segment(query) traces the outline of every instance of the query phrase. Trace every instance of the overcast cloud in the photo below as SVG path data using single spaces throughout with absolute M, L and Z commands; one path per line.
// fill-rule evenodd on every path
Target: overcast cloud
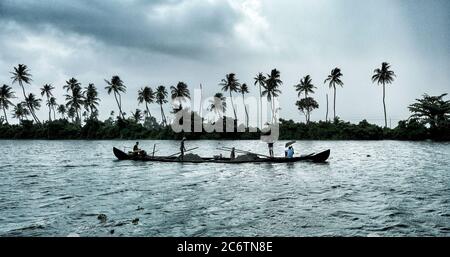
M 62 102 L 62 85 L 71 77 L 75 77 L 85 85 L 92 81 L 99 87 L 101 99 L 100 113 L 103 119 L 116 109 L 112 98 L 106 95 L 103 80 L 117 74 L 123 79 L 129 91 L 123 99 L 125 112 L 137 109 L 137 90 L 144 86 L 173 85 L 183 80 L 193 89 L 202 84 L 206 94 L 211 95 L 220 90 L 218 83 L 227 73 L 234 72 L 241 82 L 253 85 L 253 77 L 259 72 L 269 73 L 272 68 L 280 69 L 282 78 L 281 117 L 304 120 L 295 107 L 296 95 L 293 87 L 301 77 L 310 74 L 317 88 L 315 96 L 321 107 L 312 113 L 312 120 L 325 119 L 325 94 L 332 92 L 322 84 L 329 71 L 336 66 L 342 68 L 344 85 L 337 93 L 337 114 L 344 119 L 355 122 L 365 118 L 380 125 L 383 116 L 381 87 L 371 84 L 370 78 L 374 69 L 384 61 L 390 62 L 398 78 L 387 88 L 387 111 L 395 126 L 396 121 L 408 117 L 407 105 L 423 93 L 438 94 L 450 91 L 450 2 L 445 0 L 423 1 L 418 0 L 376 1 L 342 0 L 338 1 L 238 0 L 160 0 L 152 1 L 138 0 L 108 1 L 92 0 L 64 1 L 0 0 L 0 84 L 11 84 L 10 71 L 19 63 L 27 64 L 33 75 L 33 84 L 27 89 L 37 94 L 42 84 L 51 83 L 57 88 L 56 97 Z M 151 112 L 158 117 L 158 107 L 154 106 Z M 46 118 L 44 106 L 39 115 Z M 251 86 L 252 93 L 256 96 L 256 88 Z

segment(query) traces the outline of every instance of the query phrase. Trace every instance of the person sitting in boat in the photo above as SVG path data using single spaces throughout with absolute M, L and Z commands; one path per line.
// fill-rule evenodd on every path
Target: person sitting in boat
M 136 142 L 136 143 L 133 148 L 133 153 L 136 155 L 145 155 L 146 153 L 145 151 L 139 148 L 139 142 Z
M 233 147 L 231 151 L 230 158 L 230 160 L 234 160 L 235 158 L 235 148 Z
M 180 145 L 181 159 L 182 161 L 184 157 L 184 153 L 186 150 L 184 143 L 186 139 L 186 137 L 183 137 L 183 138 Z
M 293 158 L 294 156 L 294 150 L 292 146 L 289 146 L 287 152 L 287 158 Z

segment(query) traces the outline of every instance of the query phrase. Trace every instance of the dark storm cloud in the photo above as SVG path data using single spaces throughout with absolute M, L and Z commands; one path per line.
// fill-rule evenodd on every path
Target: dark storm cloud
M 239 20 L 239 16 L 233 8 L 225 1 L 205 1 L 201 0 L 187 1 L 180 0 L 166 1 L 159 0 L 155 1 L 130 0 L 126 1 L 111 1 L 91 0 L 65 1 L 1 0 L 0 5 L 0 20 L 7 23 L 12 21 L 33 29 L 39 30 L 47 26 L 58 29 L 65 33 L 73 32 L 84 36 L 88 36 L 110 45 L 129 47 L 175 55 L 188 56 L 196 56 L 206 54 L 220 45 L 223 46 L 232 36 L 233 25 Z

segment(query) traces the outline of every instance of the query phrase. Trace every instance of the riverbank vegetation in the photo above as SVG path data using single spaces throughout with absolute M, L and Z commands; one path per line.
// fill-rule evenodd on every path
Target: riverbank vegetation
M 154 89 L 147 85 L 136 92 L 136 106 L 144 104 L 145 110 L 137 109 L 127 115 L 123 110 L 122 95 L 127 93 L 127 88 L 121 78 L 116 75 L 105 81 L 105 91 L 114 98 L 118 112 L 111 111 L 110 117 L 102 122 L 99 118 L 100 100 L 97 88 L 92 82 L 85 87 L 75 78 L 68 79 L 63 87 L 66 93 L 63 101 L 58 104 L 58 100 L 53 94 L 55 87 L 47 83 L 40 88 L 41 99 L 37 94 L 27 93 L 25 87 L 32 82 L 30 71 L 26 65 L 20 64 L 12 70 L 11 82 L 18 85 L 23 96 L 18 97 L 11 86 L 4 84 L 0 89 L 0 110 L 4 113 L 0 117 L 0 139 L 179 139 L 186 135 L 189 139 L 259 139 L 261 134 L 258 129 L 249 128 L 249 120 L 245 97 L 250 91 L 246 83 L 240 83 L 234 73 L 227 74 L 218 84 L 220 90 L 228 94 L 232 105 L 227 107 L 225 95 L 220 92 L 216 93 L 207 110 L 217 118 L 215 124 L 234 124 L 234 132 L 219 132 L 207 133 L 204 129 L 195 133 L 187 131 L 175 133 L 165 114 L 163 106 L 167 104 L 171 98 L 171 114 L 175 116 L 179 111 L 190 113 L 192 120 L 200 120 L 200 124 L 213 124 L 183 106 L 191 98 L 187 83 L 179 82 L 168 90 L 162 84 Z M 306 122 L 298 122 L 278 117 L 275 100 L 282 95 L 280 71 L 274 69 L 268 74 L 258 73 L 254 79 L 254 84 L 259 90 L 260 104 L 265 97 L 270 104 L 271 120 L 267 125 L 271 126 L 276 123 L 279 125 L 280 139 L 315 140 L 379 140 L 384 139 L 407 140 L 450 140 L 450 101 L 444 99 L 447 94 L 436 96 L 424 95 L 409 106 L 411 116 L 406 120 L 400 121 L 396 127 L 392 129 L 387 127 L 387 118 L 384 98 L 387 84 L 391 84 L 396 76 L 392 70 L 390 64 L 383 62 L 380 68 L 374 70 L 374 74 L 371 78 L 373 82 L 382 85 L 383 91 L 384 122 L 385 126 L 381 127 L 363 120 L 356 125 L 340 119 L 336 113 L 336 86 L 344 87 L 343 74 L 339 68 L 335 67 L 323 82 L 333 91 L 333 120 L 328 120 L 328 94 L 325 121 L 310 121 L 311 113 L 320 107 L 313 95 L 317 88 L 313 83 L 310 75 L 304 76 L 294 88 L 298 93 L 298 99 L 295 104 L 300 113 L 304 115 Z M 245 121 L 238 126 L 237 121 L 237 112 L 232 93 L 239 93 L 244 101 Z M 160 120 L 150 113 L 149 105 L 156 104 L 160 107 Z M 36 113 L 44 104 L 48 110 L 48 119 L 40 119 Z M 233 111 L 233 117 L 224 116 L 228 107 Z M 16 119 L 17 124 L 11 124 L 8 119 L 8 115 Z M 258 120 L 263 120 L 261 115 Z M 261 127 L 265 124 L 257 124 Z

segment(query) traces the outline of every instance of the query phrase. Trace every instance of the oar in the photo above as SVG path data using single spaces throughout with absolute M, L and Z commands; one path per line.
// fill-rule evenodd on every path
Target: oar
M 246 153 L 254 154 L 260 156 L 262 156 L 267 158 L 271 158 L 271 157 L 266 155 L 255 153 L 248 151 L 237 149 L 235 147 L 235 151 L 237 152 Z M 232 149 L 228 147 L 223 147 L 223 149 L 230 151 Z
M 196 149 L 200 147 L 194 147 L 196 148 L 192 148 L 185 151 L 183 152 L 185 153 Z M 178 152 L 176 153 L 168 156 L 166 157 L 171 157 L 179 154 L 182 152 Z

